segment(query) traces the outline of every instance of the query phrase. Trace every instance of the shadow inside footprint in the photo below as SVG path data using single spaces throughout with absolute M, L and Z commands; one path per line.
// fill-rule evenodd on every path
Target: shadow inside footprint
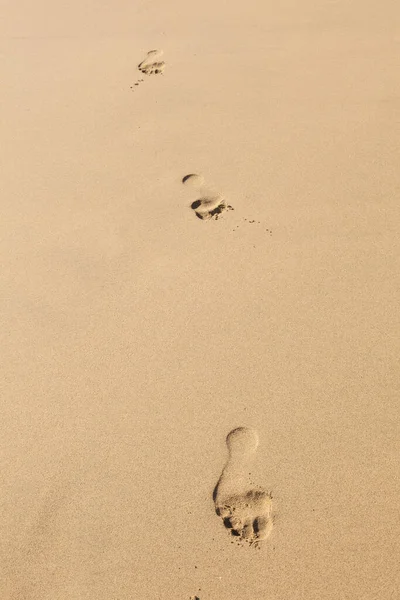
M 191 208 L 194 210 L 195 210 L 201 206 L 201 200 L 197 200 L 195 201 L 191 204 Z
M 209 212 L 210 216 L 213 217 L 220 214 L 227 209 L 225 202 L 219 204 L 216 208 L 210 211 Z
M 197 200 L 191 204 L 191 208 L 195 211 L 196 216 L 201 220 L 218 219 L 220 214 L 227 210 L 227 206 L 224 199 L 217 197 L 215 198 L 204 198 Z
M 267 538 L 271 532 L 273 526 L 272 513 L 272 495 L 263 490 L 253 489 L 248 489 L 244 482 L 245 474 L 258 446 L 258 435 L 253 429 L 241 427 L 231 431 L 228 435 L 226 441 L 229 452 L 229 457 L 218 482 L 213 492 L 216 514 L 222 518 L 224 526 L 228 529 L 233 536 L 237 537 L 251 545 Z

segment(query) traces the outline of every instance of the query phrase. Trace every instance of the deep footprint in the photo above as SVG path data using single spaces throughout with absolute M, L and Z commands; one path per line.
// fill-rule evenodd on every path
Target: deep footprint
M 223 195 L 209 188 L 204 188 L 204 180 L 203 176 L 196 174 L 189 174 L 182 178 L 182 183 L 187 186 L 199 190 L 201 197 L 190 204 L 190 206 L 200 220 L 206 220 L 213 219 L 217 220 L 222 213 L 228 210 L 233 210 L 232 206 L 228 205 Z
M 235 537 L 252 545 L 266 539 L 270 534 L 273 526 L 272 511 L 272 495 L 263 490 L 249 489 L 246 483 L 246 474 L 259 444 L 257 432 L 251 428 L 240 427 L 231 431 L 226 439 L 229 454 L 227 462 L 215 488 L 213 496 L 216 512 L 222 519 L 225 526 Z
M 163 55 L 163 50 L 153 50 L 148 52 L 147 57 L 138 65 L 138 69 L 145 75 L 159 74 L 163 74 L 165 67 L 165 62 L 158 59 Z

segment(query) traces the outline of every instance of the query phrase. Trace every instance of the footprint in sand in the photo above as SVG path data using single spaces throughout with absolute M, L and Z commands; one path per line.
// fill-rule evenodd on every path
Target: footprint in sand
M 158 59 L 163 55 L 163 50 L 152 50 L 148 52 L 146 57 L 137 67 L 140 72 L 146 75 L 163 74 L 165 67 L 165 62 Z M 133 91 L 142 83 L 143 83 L 144 79 L 139 79 L 129 88 Z
M 229 454 L 228 459 L 213 493 L 216 512 L 223 520 L 225 527 L 230 530 L 231 534 L 241 540 L 251 545 L 266 539 L 271 532 L 273 526 L 272 509 L 272 498 L 270 493 L 262 490 L 250 489 L 246 477 L 248 469 L 257 449 L 259 442 L 258 435 L 255 430 L 244 427 L 240 427 L 231 431 L 226 438 L 226 442 Z
M 159 60 L 163 54 L 163 50 L 152 50 L 147 53 L 146 58 L 138 65 L 138 69 L 145 75 L 159 74 L 163 74 L 165 67 L 165 62 Z
M 191 208 L 199 219 L 204 220 L 214 219 L 217 220 L 222 213 L 228 210 L 234 210 L 232 206 L 228 205 L 223 195 L 212 188 L 205 185 L 204 179 L 202 175 L 194 174 L 189 174 L 182 178 L 182 183 L 186 186 L 198 190 L 200 198 L 191 203 Z

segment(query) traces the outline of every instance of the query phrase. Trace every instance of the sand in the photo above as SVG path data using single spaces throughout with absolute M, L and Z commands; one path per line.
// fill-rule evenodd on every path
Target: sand
M 400 587 L 399 434 L 400 273 L 399 212 L 400 7 L 394 0 L 243 2 L 144 2 L 52 2 L 4 2 L 0 44 L 2 95 L 1 342 L 0 498 L 0 598 L 10 600 L 394 600 Z

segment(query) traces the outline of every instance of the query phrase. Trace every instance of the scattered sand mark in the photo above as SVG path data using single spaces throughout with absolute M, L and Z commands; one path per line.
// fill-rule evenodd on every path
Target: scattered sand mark
M 182 179 L 182 183 L 186 186 L 190 187 L 199 191 L 200 198 L 191 203 L 191 207 L 194 211 L 197 217 L 202 220 L 218 219 L 221 214 L 226 211 L 234 210 L 232 206 L 227 203 L 223 195 L 210 187 L 205 187 L 204 176 L 192 173 L 187 175 Z
M 265 229 L 265 232 L 271 236 L 272 236 L 272 230 L 268 228 L 265 228 L 265 225 L 263 222 L 252 219 L 244 218 L 243 216 L 242 221 L 247 224 L 254 224 L 259 225 Z M 236 231 L 240 226 L 241 225 L 237 224 L 232 231 Z
M 145 80 L 143 79 L 139 79 L 131 86 L 130 87 L 131 90 L 134 91 L 136 87 L 137 87 Z
M 266 539 L 270 534 L 273 527 L 272 508 L 272 498 L 271 494 L 261 489 L 249 489 L 249 484 L 245 477 L 249 469 L 250 463 L 254 456 L 259 442 L 257 431 L 243 426 L 230 431 L 226 439 L 229 454 L 228 459 L 213 493 L 216 512 L 223 520 L 225 527 L 230 530 L 231 534 L 241 541 L 252 545 Z

